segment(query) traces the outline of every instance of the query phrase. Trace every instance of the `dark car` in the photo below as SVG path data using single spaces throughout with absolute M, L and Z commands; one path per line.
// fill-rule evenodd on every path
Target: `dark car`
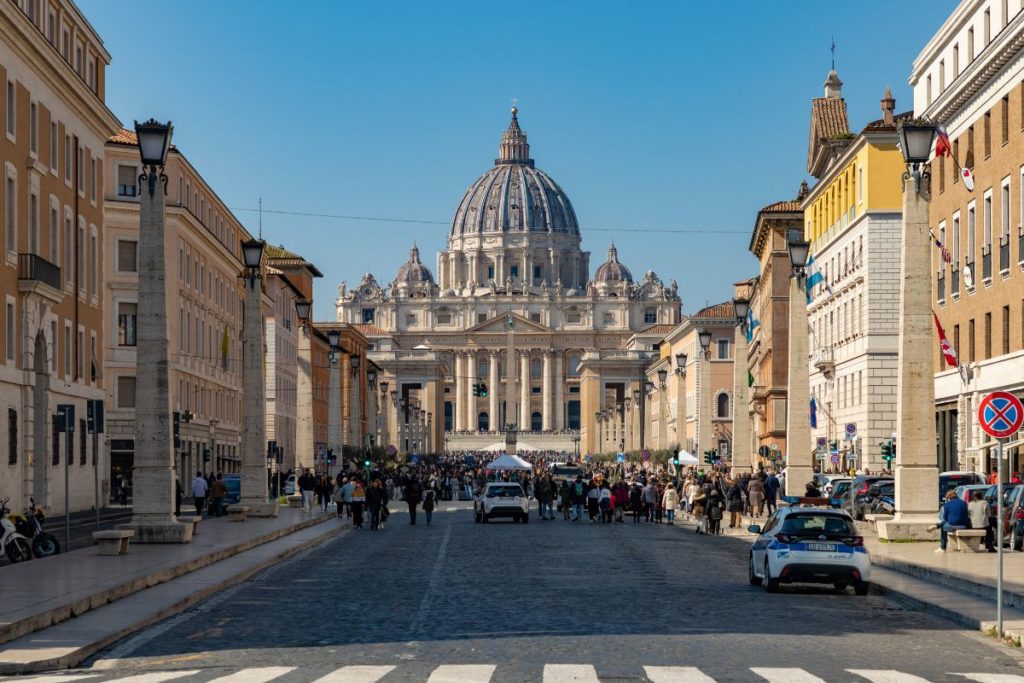
M 830 494 L 830 506 L 833 508 L 843 508 L 843 501 L 850 488 L 852 483 L 852 479 L 840 479 L 834 481 L 832 490 Z
M 863 520 L 862 514 L 858 512 L 856 502 L 857 496 L 867 494 L 870 487 L 875 484 L 881 481 L 894 481 L 892 475 L 860 475 L 855 477 L 843 499 L 841 508 L 848 512 L 857 520 Z
M 232 505 L 240 502 L 241 483 L 241 474 L 223 474 L 223 482 L 228 491 L 224 501 L 224 505 Z
M 891 508 L 895 493 L 895 480 L 879 480 L 869 486 L 867 492 L 856 495 L 854 505 L 857 519 L 863 519 L 866 514 L 874 514 L 888 512 L 882 505 L 887 502 Z
M 961 472 L 952 471 L 939 473 L 939 504 L 943 504 L 947 492 L 960 486 L 971 485 L 982 485 L 986 483 L 984 477 L 980 474 L 972 472 Z

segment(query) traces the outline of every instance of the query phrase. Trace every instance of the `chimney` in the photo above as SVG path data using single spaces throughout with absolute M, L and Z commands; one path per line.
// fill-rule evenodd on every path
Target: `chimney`
M 842 96 L 842 82 L 839 78 L 838 74 L 834 69 L 830 71 L 824 84 L 826 98 L 840 99 Z
M 895 101 L 892 95 L 889 87 L 886 87 L 885 94 L 881 101 L 881 107 L 883 114 L 883 123 L 886 125 L 893 125 L 894 121 Z

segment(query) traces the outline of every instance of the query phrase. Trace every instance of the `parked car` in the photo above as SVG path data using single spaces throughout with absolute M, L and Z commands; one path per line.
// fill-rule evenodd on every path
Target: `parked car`
M 757 525 L 748 526 L 749 531 L 758 535 L 750 550 L 748 574 L 750 585 L 763 585 L 768 593 L 778 592 L 780 583 L 831 583 L 840 592 L 852 584 L 857 595 L 867 595 L 870 585 L 870 563 L 867 551 L 851 517 L 844 511 L 818 507 L 791 506 L 779 509 L 768 518 L 763 528 Z
M 972 472 L 947 471 L 939 474 L 939 506 L 943 503 L 947 492 L 960 486 L 969 485 L 983 485 L 986 483 L 985 479 L 981 474 Z
M 882 479 L 871 484 L 866 492 L 856 495 L 854 503 L 855 515 L 856 519 L 864 519 L 867 514 L 889 513 L 894 506 L 895 486 L 895 481 L 891 479 Z
M 285 495 L 295 495 L 297 488 L 297 481 L 298 475 L 293 473 L 286 478 L 282 486 L 284 496 Z
M 971 484 L 967 485 L 959 485 L 954 490 L 955 495 L 969 504 L 975 491 L 980 491 L 984 494 L 989 489 L 989 485 L 985 484 Z
M 858 514 L 856 503 L 856 497 L 859 495 L 867 494 L 870 486 L 880 481 L 893 481 L 892 475 L 859 475 L 853 479 L 849 489 L 845 495 L 841 507 L 858 521 L 864 518 Z
M 829 494 L 830 504 L 832 508 L 842 508 L 842 500 L 849 490 L 853 480 L 847 476 L 843 478 L 835 478 L 830 483 L 832 488 Z
M 224 501 L 224 505 L 232 505 L 240 502 L 241 483 L 241 474 L 223 474 L 223 482 L 227 489 L 227 495 Z
M 521 485 L 515 482 L 492 481 L 485 484 L 474 499 L 474 518 L 476 522 L 487 523 L 490 519 L 498 517 L 507 517 L 517 522 L 529 523 L 529 501 Z
M 1024 485 L 1016 484 L 1004 484 L 1003 491 L 1003 542 L 1010 541 L 1010 549 L 1018 549 L 1022 540 L 1016 532 L 1016 520 L 1017 512 L 1024 503 Z M 998 489 L 997 485 L 990 485 L 983 498 L 989 503 L 990 515 L 990 523 L 994 525 L 997 514 L 997 506 L 996 502 Z M 1022 532 L 1020 536 L 1024 536 L 1024 527 Z

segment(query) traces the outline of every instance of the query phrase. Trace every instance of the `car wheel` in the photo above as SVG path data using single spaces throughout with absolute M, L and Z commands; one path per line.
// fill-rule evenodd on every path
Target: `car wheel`
M 846 590 L 848 586 L 846 582 L 835 582 L 834 585 L 836 591 L 842 592 Z
M 480 512 L 476 511 L 475 511 L 474 515 L 474 519 L 475 523 L 480 523 L 481 521 L 481 516 Z
M 777 593 L 779 590 L 779 580 L 771 577 L 769 565 L 767 559 L 765 560 L 764 569 L 763 584 L 767 593 Z
M 482 512 L 481 519 L 482 523 L 487 524 L 489 521 L 489 516 L 486 512 Z
M 866 581 L 860 581 L 854 585 L 855 594 L 859 596 L 866 596 L 869 592 L 870 587 L 870 583 Z
M 762 583 L 762 579 L 755 574 L 754 565 L 754 561 L 752 552 L 749 559 L 748 568 L 748 573 L 749 583 L 753 586 L 760 586 Z

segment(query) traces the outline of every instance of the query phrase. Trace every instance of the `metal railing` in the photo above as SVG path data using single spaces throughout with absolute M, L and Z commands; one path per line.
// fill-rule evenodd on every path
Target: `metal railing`
M 61 286 L 60 268 L 38 255 L 29 253 L 23 253 L 18 256 L 18 280 L 37 281 L 59 290 Z
M 959 295 L 960 289 L 960 272 L 958 268 L 954 268 L 951 272 L 950 291 L 951 295 L 955 296 Z
M 984 280 L 991 280 L 992 276 L 992 260 L 991 245 L 984 245 L 982 252 L 982 276 Z
M 999 262 L 1001 272 L 1008 272 L 1010 267 L 1010 239 L 1008 235 L 1004 239 L 1000 238 L 999 251 L 1000 255 Z
M 941 302 L 945 300 L 945 275 L 940 273 L 937 279 L 937 300 Z

